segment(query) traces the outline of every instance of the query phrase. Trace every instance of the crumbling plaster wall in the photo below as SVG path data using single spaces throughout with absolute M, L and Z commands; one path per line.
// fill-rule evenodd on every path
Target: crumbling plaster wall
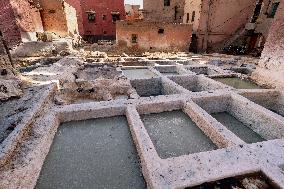
M 68 33 L 72 35 L 73 34 L 77 34 L 79 33 L 78 29 L 79 31 L 77 19 L 76 9 L 67 3 L 65 1 L 64 5 L 67 22 Z
M 2 32 L 5 40 L 9 46 L 13 46 L 18 44 L 22 42 L 31 41 L 35 41 L 37 40 L 36 36 L 36 32 L 42 32 L 43 30 L 40 14 L 38 9 L 31 3 L 27 0 L 0 0 L 0 29 Z
M 78 26 L 79 34 L 82 35 L 84 34 L 83 20 L 82 13 L 82 8 L 81 1 L 79 0 L 65 0 L 66 4 L 67 3 L 76 10 L 76 14 Z
M 273 23 L 270 29 L 270 32 L 261 57 L 261 61 L 260 62 L 263 67 L 270 68 L 280 68 L 278 67 L 284 68 L 284 17 L 284 4 L 282 1 L 280 4 Z
M 164 6 L 164 0 L 154 0 L 156 1 L 150 0 L 144 0 L 143 3 L 144 11 L 145 9 L 144 15 L 144 19 L 145 21 L 158 22 L 167 22 L 182 23 L 184 14 L 184 8 L 185 0 L 170 0 L 170 6 Z M 175 6 L 177 6 L 177 11 L 176 20 L 175 18 Z
M 187 51 L 190 43 L 191 42 L 192 26 L 188 24 L 165 23 L 157 22 L 145 22 L 141 21 L 133 22 L 121 21 L 117 23 L 117 42 L 119 46 L 125 46 L 133 48 L 141 49 L 146 50 L 152 50 L 181 51 Z M 137 35 L 137 43 L 132 43 L 132 36 L 133 34 Z M 163 30 L 163 33 L 158 33 L 159 30 Z

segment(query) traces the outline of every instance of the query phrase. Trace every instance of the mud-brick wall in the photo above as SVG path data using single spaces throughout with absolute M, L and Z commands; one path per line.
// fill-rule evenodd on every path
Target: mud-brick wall
M 65 37 L 70 35 L 71 34 L 78 33 L 77 12 L 75 7 L 72 6 L 68 1 L 54 0 L 40 0 L 42 9 L 41 12 L 41 16 L 43 24 L 44 31 L 49 32 L 53 32 L 62 37 Z M 78 6 L 78 4 L 75 5 Z
M 27 0 L 0 0 L 0 30 L 1 30 L 5 40 L 10 47 L 18 44 L 24 41 L 32 41 L 36 40 L 36 32 L 40 32 L 43 30 L 41 21 L 40 14 L 37 8 Z
M 59 0 L 41 0 L 41 8 L 42 6 L 41 14 L 44 30 L 45 31 L 49 32 L 53 32 L 61 36 L 67 36 L 68 34 L 68 30 L 64 8 L 64 2 Z
M 284 16 L 284 2 L 281 2 L 278 9 L 273 23 L 270 29 L 270 34 L 269 32 L 268 38 L 265 44 L 265 47 L 262 53 L 261 62 L 260 60 L 261 65 L 266 67 L 269 68 L 278 68 L 279 66 L 284 67 Z
M 126 46 L 132 48 L 144 50 L 148 50 L 181 51 L 187 51 L 189 47 L 191 41 L 192 29 L 192 25 L 186 24 L 165 23 L 157 22 L 142 22 L 144 21 L 134 22 L 121 21 L 117 23 L 117 42 L 119 46 Z M 136 35 L 137 37 L 136 43 L 133 42 L 133 36 Z

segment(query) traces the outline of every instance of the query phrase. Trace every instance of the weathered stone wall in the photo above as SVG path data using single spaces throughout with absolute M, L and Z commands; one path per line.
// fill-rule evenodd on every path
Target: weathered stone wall
M 170 22 L 181 23 L 183 19 L 184 12 L 184 8 L 185 0 L 170 0 L 170 6 L 164 6 L 164 0 L 154 0 L 156 1 L 150 0 L 144 0 L 143 3 L 144 11 L 145 9 L 144 16 L 144 20 L 154 22 Z
M 283 26 L 284 20 L 284 3 L 282 2 L 281 2 L 278 9 L 276 16 L 272 25 L 270 29 L 270 32 L 266 44 L 265 42 L 265 47 L 262 53 L 261 61 L 260 61 L 262 66 L 264 67 L 271 68 L 278 68 L 281 66 L 283 69 L 284 65 L 284 24 Z
M 181 51 L 187 51 L 191 41 L 192 26 L 187 24 L 164 23 L 158 22 L 145 22 L 141 21 L 133 22 L 121 21 L 117 23 L 117 42 L 119 46 L 125 46 L 136 49 L 150 50 Z M 133 43 L 133 35 L 137 35 L 137 41 Z M 159 30 L 161 30 L 163 33 L 159 33 Z
M 33 41 L 37 40 L 36 36 L 36 32 L 42 32 L 43 30 L 41 22 L 40 14 L 37 8 L 31 3 L 27 0 L 0 0 L 0 29 L 6 42 L 10 46 L 16 45 L 22 42 L 29 41 Z

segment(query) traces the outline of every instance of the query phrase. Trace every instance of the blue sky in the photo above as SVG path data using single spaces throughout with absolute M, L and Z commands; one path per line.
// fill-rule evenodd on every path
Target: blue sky
M 125 0 L 125 4 L 138 4 L 142 6 L 143 4 L 143 0 Z

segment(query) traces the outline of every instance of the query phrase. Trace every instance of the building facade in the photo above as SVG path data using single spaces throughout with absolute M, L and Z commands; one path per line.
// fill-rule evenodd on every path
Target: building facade
M 143 9 L 144 19 L 145 21 L 156 22 L 162 22 L 177 23 L 181 23 L 183 20 L 184 10 L 185 0 L 143 0 Z
M 209 52 L 225 52 L 236 51 L 236 49 L 241 49 L 239 53 L 250 53 L 258 47 L 263 46 L 267 37 L 271 24 L 280 2 L 279 0 L 223 0 L 190 0 L 185 2 L 185 9 L 183 19 L 183 23 L 188 24 L 193 24 L 193 36 L 195 43 L 193 45 L 197 51 L 202 52 L 206 51 Z
M 210 50 L 216 48 L 222 47 L 224 42 L 235 36 L 238 32 L 242 32 L 246 25 L 252 19 L 252 15 L 254 11 L 256 3 L 256 0 L 214 0 L 216 1 L 208 0 L 190 0 L 185 2 L 185 13 L 183 18 L 183 22 L 193 24 L 193 31 L 196 36 L 197 40 L 197 50 L 202 51 Z
M 119 21 L 117 24 L 117 43 L 119 47 L 125 47 L 136 50 L 149 51 L 188 51 L 189 45 L 191 41 L 192 27 L 191 25 L 176 23 L 152 22 L 137 21 L 133 22 L 123 21 Z
M 95 42 L 99 40 L 114 40 L 116 35 L 116 20 L 124 20 L 126 15 L 125 16 L 124 0 L 81 0 L 81 6 L 83 26 L 83 33 L 80 33 L 84 39 L 90 42 Z

